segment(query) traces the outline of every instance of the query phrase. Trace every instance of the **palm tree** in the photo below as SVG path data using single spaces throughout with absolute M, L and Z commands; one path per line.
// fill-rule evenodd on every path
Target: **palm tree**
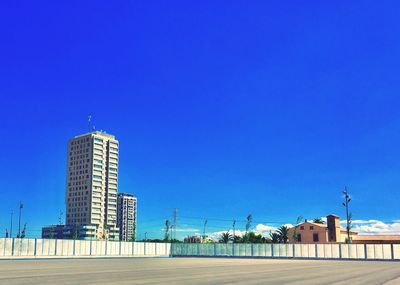
M 226 233 L 222 233 L 220 238 L 219 241 L 221 243 L 227 243 L 232 240 L 232 235 L 228 232 L 224 232 Z
M 278 233 L 280 242 L 285 243 L 289 242 L 288 241 L 288 230 L 289 230 L 287 226 L 280 226 L 282 227 L 278 228 L 277 233 Z
M 170 223 L 169 219 L 168 218 L 165 222 L 165 239 L 163 240 L 168 241 L 169 237 Z
M 321 219 L 323 218 L 314 218 L 313 221 L 313 223 L 322 224 L 326 223 Z
M 280 237 L 278 233 L 272 233 L 271 231 L 270 236 L 272 244 L 273 243 L 279 243 Z
M 249 214 L 246 219 L 247 219 L 246 228 L 246 233 L 248 232 L 251 226 L 252 220 L 252 216 L 253 215 Z
M 232 239 L 234 242 L 235 243 L 242 243 L 243 241 L 242 237 L 236 235 L 232 237 Z
M 261 234 L 257 234 L 253 232 L 249 232 L 249 239 L 251 243 L 261 243 L 263 242 L 263 238 Z
M 254 232 L 247 232 L 249 233 L 245 233 L 242 237 L 242 242 L 245 243 L 261 243 L 265 242 L 265 238 L 264 240 L 261 234 L 257 234 Z

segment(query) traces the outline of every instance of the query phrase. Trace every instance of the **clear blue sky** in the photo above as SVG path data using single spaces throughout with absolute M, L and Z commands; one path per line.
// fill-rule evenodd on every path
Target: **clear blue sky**
M 251 212 L 255 223 L 273 222 L 294 223 L 298 215 L 308 218 L 334 213 L 343 217 L 345 211 L 341 205 L 341 191 L 346 184 L 353 197 L 351 207 L 354 218 L 389 221 L 400 218 L 400 115 L 400 29 L 398 1 L 305 1 L 274 2 L 270 1 L 155 1 L 67 1 L 11 1 L 0 4 L 0 89 L 1 100 L 0 125 L 1 146 L 0 236 L 8 225 L 10 208 L 17 212 L 19 199 L 24 201 L 24 221 L 28 223 L 28 233 L 35 236 L 42 225 L 58 222 L 58 212 L 64 208 L 67 139 L 87 131 L 87 116 L 91 114 L 96 127 L 115 135 L 120 142 L 120 175 L 119 191 L 137 194 L 139 201 L 139 238 L 145 231 L 158 236 L 166 218 L 170 218 L 174 207 L 178 208 L 182 227 L 201 228 L 202 220 L 182 217 L 210 218 L 209 227 L 222 228 L 213 218 L 243 220 Z

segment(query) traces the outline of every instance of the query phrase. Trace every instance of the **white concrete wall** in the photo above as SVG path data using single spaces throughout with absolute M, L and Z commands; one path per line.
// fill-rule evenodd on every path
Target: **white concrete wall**
M 334 259 L 362 259 L 391 260 L 393 259 L 400 260 L 400 245 L 396 244 L 392 245 L 388 244 L 324 244 L 231 244 L 201 244 L 195 243 L 187 244 L 179 243 L 172 245 L 172 256 L 225 256 L 248 257 L 263 257 L 286 258 L 311 258 Z M 368 254 L 366 259 L 365 252 Z
M 145 243 L 139 242 L 141 243 L 134 243 L 134 251 L 135 255 L 140 256 L 144 255 L 144 247 Z
M 170 256 L 171 254 L 177 256 L 218 256 L 255 257 L 296 258 L 353 259 L 400 260 L 400 244 L 323 244 L 231 244 L 200 244 L 196 243 L 190 244 L 177 243 L 172 245 L 168 243 L 101 241 L 79 240 L 23 239 L 10 239 L 0 238 L 0 258 L 21 257 L 62 257 L 103 256 Z
M 395 244 L 393 245 L 394 259 L 399 259 L 400 261 L 400 244 Z
M 119 241 L 74 240 L 51 239 L 19 239 L 15 238 L 11 239 L 0 238 L 0 258 L 21 257 L 71 257 L 94 256 L 169 256 L 171 252 L 171 244 L 167 243 L 119 242 Z

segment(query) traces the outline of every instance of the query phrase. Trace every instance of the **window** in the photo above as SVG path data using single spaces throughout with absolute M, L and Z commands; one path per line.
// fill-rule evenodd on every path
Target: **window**
M 313 236 L 313 240 L 314 242 L 318 242 L 319 240 L 319 238 L 318 233 L 314 233 Z
M 300 230 L 304 230 L 304 226 L 300 226 Z
M 310 230 L 314 230 L 314 226 L 310 226 Z
M 298 234 L 297 239 L 298 242 L 301 242 L 301 234 Z

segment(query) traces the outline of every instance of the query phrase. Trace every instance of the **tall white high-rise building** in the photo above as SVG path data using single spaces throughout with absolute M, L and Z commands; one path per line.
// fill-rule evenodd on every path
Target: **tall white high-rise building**
M 118 212 L 117 225 L 119 229 L 119 236 L 120 240 L 125 241 L 134 241 L 136 238 L 136 230 L 137 208 L 137 199 L 134 195 L 125 193 L 118 193 Z
M 66 196 L 66 226 L 76 226 L 80 232 L 79 236 L 86 238 L 118 240 L 117 215 L 118 166 L 118 162 L 119 144 L 113 135 L 98 131 L 77 136 L 71 139 L 68 144 L 68 154 Z

